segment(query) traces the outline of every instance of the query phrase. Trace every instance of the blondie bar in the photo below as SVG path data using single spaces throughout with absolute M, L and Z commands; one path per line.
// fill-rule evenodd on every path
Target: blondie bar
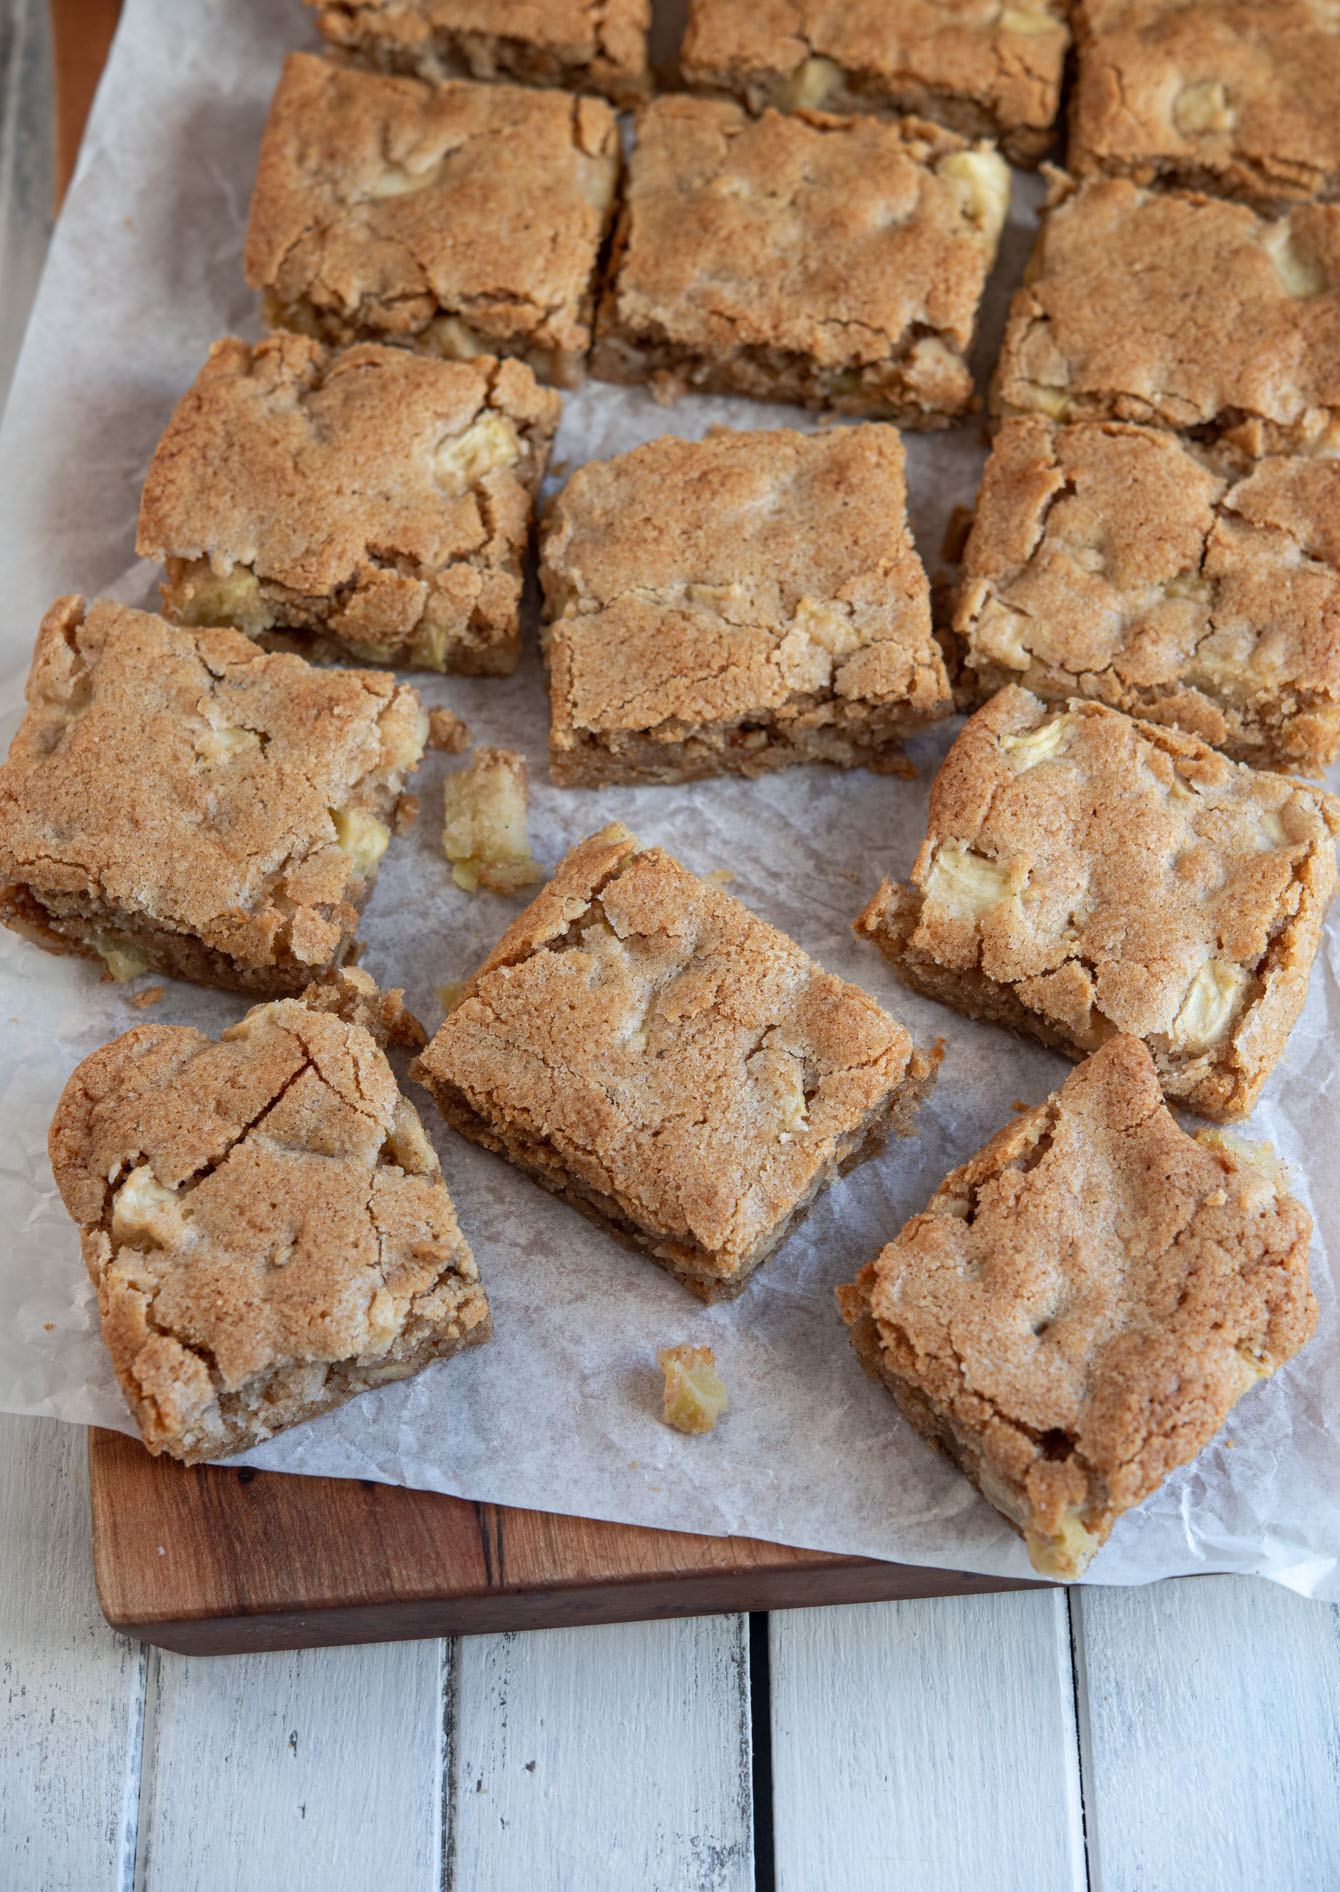
M 935 427 L 948 425 L 972 405 L 968 357 L 983 289 L 1009 203 L 1009 170 L 995 150 L 924 122 L 766 112 L 756 121 L 734 104 L 668 95 L 642 110 L 609 275 L 601 303 L 591 373 L 612 381 L 650 384 L 664 400 L 690 390 L 736 393 Z
M 189 394 L 180 403 L 151 463 L 141 503 L 137 551 L 167 566 L 163 612 L 175 624 L 232 626 L 272 647 L 467 674 L 509 675 L 519 658 L 522 559 L 562 402 L 518 360 L 437 361 L 372 343 L 333 353 L 304 336 L 280 332 L 254 346 L 231 338 L 216 344 Z
M 793 942 L 657 848 L 640 852 L 633 836 L 617 824 L 577 846 L 456 998 L 438 1034 L 412 1067 L 454 1129 L 504 1156 L 630 1246 L 640 1249 L 705 1301 L 734 1296 L 827 1184 L 881 1147 L 890 1126 L 905 1132 L 935 1066 L 872 998 L 824 972 Z
M 752 774 L 808 760 L 896 769 L 902 738 L 952 709 L 941 650 L 932 635 L 928 584 L 907 530 L 903 448 L 894 427 L 870 424 L 818 433 L 718 431 L 696 443 L 668 436 L 577 471 L 547 512 L 541 575 L 553 621 L 546 635 L 551 701 L 551 769 L 555 781 L 566 786 L 681 781 L 722 772 Z
M 52 1166 L 98 1294 L 103 1335 L 124 1394 L 149 1450 L 192 1462 L 229 1455 L 490 1337 L 489 1308 L 431 1144 L 371 1031 L 341 1014 L 328 987 L 311 1008 L 295 997 L 258 1006 L 214 1042 L 195 1029 L 142 1025 L 83 1060 L 64 1090 L 48 1137 Z M 365 1017 L 378 1009 L 356 992 Z
M 1044 1577 L 1077 1578 L 1117 1521 L 1210 1440 L 1244 1391 L 1291 1359 L 1314 1331 L 1318 1310 L 1308 1284 L 1309 1219 L 1270 1152 L 1209 1131 L 1193 1138 L 1180 1129 L 1163 1101 L 1152 1059 L 1138 1039 L 1122 1035 L 1093 1053 L 1046 1102 L 1013 1119 L 967 1164 L 949 1174 L 929 1203 L 838 1297 L 854 1349 L 871 1377 L 889 1386 L 905 1419 L 950 1457 L 1025 1539 L 1031 1562 Z
M 1019 7 L 975 0 L 691 0 L 681 66 L 689 88 L 736 97 L 757 113 L 767 107 L 846 113 L 911 113 L 935 120 L 970 138 L 994 138 L 1013 163 L 1035 164 L 1052 140 L 1070 35 L 1064 6 L 1056 0 L 1035 0 Z
M 41 625 L 27 688 L 27 712 L 0 772 L 0 921 L 51 951 L 100 957 L 114 977 L 126 979 L 149 969 L 211 985 L 268 995 L 295 994 L 318 972 L 352 954 L 358 913 L 374 884 L 404 780 L 422 757 L 428 724 L 417 695 L 385 672 L 317 670 L 296 656 L 266 654 L 232 629 L 186 630 L 116 603 L 58 599 Z
M 1079 1057 L 1118 1032 L 1138 1036 L 1150 1046 L 1165 1092 L 1209 1118 L 1235 1120 L 1250 1111 L 1301 1009 L 1327 906 L 1336 891 L 1340 803 L 1322 791 L 1230 761 L 1192 737 L 1085 700 L 1053 708 L 1010 686 L 967 722 L 932 788 L 928 831 L 907 886 L 886 881 L 856 923 L 908 985 L 974 1016 L 1027 1033 Z
M 966 551 L 954 628 L 966 652 L 963 679 L 980 699 L 1012 681 L 1051 701 L 1084 695 L 1158 722 L 1175 724 L 1242 761 L 1317 774 L 1335 758 L 1340 737 L 1340 460 L 1269 457 L 1242 474 L 1209 464 L 1202 450 L 1170 433 L 1118 422 L 1060 426 L 1036 416 L 1004 421 L 986 470 Z
M 1246 458 L 1291 452 L 1340 454 L 1340 206 L 1310 205 L 1271 221 L 1240 205 L 1189 194 L 1145 191 L 1125 179 L 1097 178 L 1063 192 L 1047 214 L 1023 286 L 1013 298 L 992 401 L 1000 414 L 1040 412 L 1055 420 L 1123 419 L 1151 423 L 1223 443 Z
M 263 139 L 246 243 L 247 281 L 264 294 L 267 321 L 339 345 L 367 339 L 404 344 L 422 353 L 464 359 L 487 354 L 521 357 L 542 380 L 576 386 L 589 347 L 597 260 L 613 211 L 620 160 L 616 116 L 603 101 L 532 89 L 451 81 L 440 86 L 337 66 L 309 54 L 287 59 Z

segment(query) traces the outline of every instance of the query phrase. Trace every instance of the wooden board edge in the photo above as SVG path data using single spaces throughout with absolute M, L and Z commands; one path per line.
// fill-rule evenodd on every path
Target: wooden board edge
M 120 16 L 121 0 L 50 0 L 56 164 L 55 205 L 58 211 L 74 172 L 86 121 Z

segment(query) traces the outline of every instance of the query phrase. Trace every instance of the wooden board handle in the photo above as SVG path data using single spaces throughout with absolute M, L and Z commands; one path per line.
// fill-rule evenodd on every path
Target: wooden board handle
M 50 0 L 52 32 L 56 175 L 56 206 L 58 210 L 73 174 L 87 116 L 120 15 L 121 0 Z

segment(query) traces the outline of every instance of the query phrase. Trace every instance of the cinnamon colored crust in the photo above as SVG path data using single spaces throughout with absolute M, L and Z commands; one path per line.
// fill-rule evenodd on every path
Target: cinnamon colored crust
M 1149 1046 L 1166 1093 L 1216 1121 L 1238 1119 L 1251 1110 L 1301 1010 L 1327 907 L 1336 892 L 1340 803 L 1323 791 L 1234 763 L 1182 732 L 1133 719 L 1088 700 L 1055 709 L 1010 686 L 968 721 L 932 788 L 928 832 L 906 886 L 886 881 L 856 923 L 911 987 L 976 1017 L 1034 1036 L 1079 1057 L 1118 1033 L 1134 1034 Z
M 1188 1137 L 1164 1105 L 1152 1060 L 1138 1039 L 1120 1036 L 1087 1059 L 1045 1103 L 1021 1114 L 942 1184 L 930 1202 L 837 1298 L 862 1365 L 892 1392 L 904 1417 L 949 1456 L 1025 1538 L 1032 1564 L 1046 1577 L 1076 1578 L 1120 1518 L 1209 1442 L 1247 1387 L 1277 1371 L 1311 1337 L 1318 1314 L 1308 1283 L 1310 1220 L 1269 1151 L 1210 1132 Z
M 576 847 L 458 997 L 436 1037 L 412 1068 L 455 1129 L 501 1154 L 709 1301 L 734 1296 L 828 1182 L 881 1147 L 889 1127 L 908 1133 L 916 1103 L 933 1078 L 935 1060 L 916 1052 L 906 1032 L 865 994 L 825 973 L 798 947 L 723 891 L 693 876 L 658 848 L 639 853 L 633 836 L 617 824 Z

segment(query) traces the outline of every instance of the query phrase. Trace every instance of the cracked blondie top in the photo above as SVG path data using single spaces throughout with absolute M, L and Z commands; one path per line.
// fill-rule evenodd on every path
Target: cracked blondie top
M 688 86 L 736 97 L 757 113 L 764 109 L 912 113 L 938 121 L 967 137 L 996 139 L 1013 163 L 1033 164 L 1052 142 L 1070 33 L 1060 0 L 1027 0 L 1017 7 L 998 0 L 691 0 L 681 64 Z
M 825 973 L 800 948 L 728 895 L 616 825 L 575 847 L 456 1000 L 439 1032 L 412 1068 L 454 1128 L 512 1161 L 627 1244 L 640 1249 L 706 1301 L 735 1295 L 825 1185 L 881 1147 L 890 1124 L 904 1133 L 934 1070 L 898 1024 L 863 992 Z
M 510 674 L 519 658 L 522 560 L 562 401 L 517 360 L 444 361 L 370 343 L 335 352 L 304 336 L 280 332 L 254 346 L 232 338 L 220 342 L 173 416 L 151 463 L 141 503 L 137 551 L 167 566 L 163 613 L 175 623 L 227 625 L 271 644 L 291 642 L 304 652 L 468 674 Z
M 668 436 L 577 471 L 547 511 L 541 574 L 552 624 L 547 634 L 553 779 L 565 785 L 686 780 L 719 772 L 752 774 L 806 760 L 898 767 L 901 738 L 952 709 L 948 679 L 931 627 L 928 583 L 907 530 L 903 448 L 894 427 L 872 423 L 823 433 L 718 431 L 695 443 Z
M 1038 412 L 1057 420 L 1127 419 L 1219 439 L 1246 459 L 1284 452 L 1340 453 L 1340 206 L 1308 205 L 1273 221 L 1243 206 L 1181 193 L 1144 191 L 1127 180 L 1102 178 L 1069 188 L 1047 213 L 1023 286 L 1014 296 L 992 395 L 998 414 Z
M 259 1005 L 214 1042 L 195 1029 L 142 1025 L 85 1059 L 67 1083 L 49 1133 L 52 1168 L 98 1293 L 103 1335 L 124 1394 L 149 1449 L 193 1463 L 230 1454 L 490 1337 L 489 1309 L 433 1149 L 372 1033 L 338 1013 L 339 990 L 326 987 L 315 1010 L 295 998 Z M 376 1001 L 360 990 L 349 1001 L 376 1014 Z
M 317 26 L 330 47 L 386 71 L 413 74 L 436 83 L 452 77 L 489 81 L 509 79 L 535 86 L 556 86 L 599 92 L 625 108 L 639 103 L 651 90 L 647 43 L 651 17 L 650 0 L 306 0 L 317 9 Z
M 613 210 L 620 162 L 616 115 L 605 102 L 551 91 L 450 81 L 439 86 L 337 66 L 312 55 L 294 54 L 286 61 L 263 139 L 246 243 L 247 283 L 264 294 L 267 321 L 336 344 L 378 339 L 458 360 L 488 354 L 521 357 L 544 381 L 577 386 L 589 346 L 597 259 Z
M 401 788 L 423 754 L 428 724 L 416 693 L 382 672 L 317 670 L 294 655 L 264 655 L 247 637 L 227 629 L 187 630 L 114 602 L 59 599 L 43 620 L 27 685 L 27 712 L 0 772 L 0 920 L 48 950 L 101 958 L 117 979 L 151 969 L 210 985 L 272 995 L 295 992 L 353 951 L 358 912 L 374 884 Z
M 980 699 L 1013 681 L 1050 700 L 1086 695 L 1152 720 L 1173 723 L 1241 760 L 1318 774 L 1334 759 L 1340 739 L 1340 460 L 1273 457 L 1256 463 L 1244 474 L 1214 468 L 1202 450 L 1166 432 L 1117 422 L 1061 426 L 1029 416 L 1003 422 L 985 473 L 966 554 L 954 628 L 966 651 L 964 679 Z
M 905 1419 L 948 1454 L 1025 1539 L 1031 1562 L 1044 1577 L 1077 1578 L 1119 1519 L 1210 1441 L 1245 1390 L 1289 1361 L 1314 1331 L 1318 1310 L 1308 1284 L 1310 1219 L 1269 1150 L 1210 1132 L 1187 1136 L 1164 1104 L 1152 1059 L 1138 1039 L 1122 1035 L 1088 1058 L 1053 1096 L 1009 1122 L 969 1163 L 949 1174 L 929 1203 L 838 1297 L 855 1350 L 871 1377 L 889 1386 Z
M 1274 1066 L 1301 1009 L 1327 906 L 1336 892 L 1340 803 L 1324 792 L 1232 762 L 1194 738 L 1085 700 L 1054 709 L 1018 687 L 1008 687 L 970 719 L 946 759 L 932 789 L 928 831 L 907 886 L 886 881 L 856 923 L 911 987 L 976 1017 L 1033 1035 L 1076 1055 L 1095 1050 L 1117 1032 L 1138 1036 L 1149 1045 L 1165 1091 L 1207 1117 L 1228 1121 L 1247 1115 Z
M 1079 0 L 1074 10 L 1079 66 L 1071 108 L 1069 164 L 1078 175 L 1126 175 L 1143 185 L 1165 183 L 1269 206 L 1340 197 L 1340 14 L 1324 0 L 1103 0 Z
M 945 426 L 970 408 L 973 388 L 967 360 L 981 297 L 1009 205 L 1009 169 L 991 146 L 976 146 L 924 121 L 766 112 L 756 120 L 731 103 L 666 95 L 641 111 L 590 371 L 610 381 L 650 384 L 660 399 L 690 391 L 726 392 L 894 419 L 919 427 Z

